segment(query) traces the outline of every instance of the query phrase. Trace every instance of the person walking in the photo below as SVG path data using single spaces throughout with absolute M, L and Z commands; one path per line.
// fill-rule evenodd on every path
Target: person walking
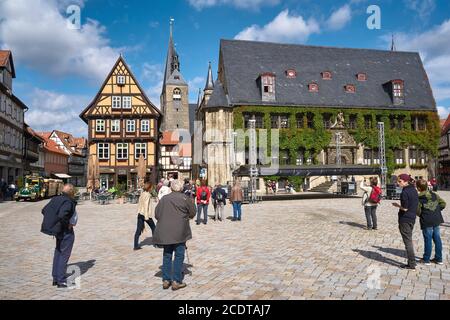
M 156 207 L 155 216 L 158 222 L 156 228 L 153 239 L 154 244 L 158 245 L 163 247 L 163 260 L 162 271 L 163 289 L 168 289 L 172 286 L 172 290 L 178 290 L 187 286 L 183 281 L 183 276 L 182 272 L 186 246 L 186 241 L 192 239 L 192 235 L 189 220 L 195 218 L 195 211 L 194 204 L 189 197 L 183 194 L 183 183 L 179 180 L 174 180 L 171 184 L 171 188 L 173 192 L 163 197 Z
M 442 215 L 442 211 L 446 206 L 445 201 L 435 192 L 427 190 L 427 181 L 422 179 L 417 182 L 417 188 L 419 192 L 419 204 L 417 214 L 420 218 L 420 224 L 424 239 L 424 253 L 421 262 L 427 265 L 431 265 L 431 262 L 441 265 L 443 264 L 442 247 L 442 243 L 440 235 L 440 225 L 445 222 Z M 435 257 L 431 261 L 432 249 L 432 245 L 433 241 L 435 246 Z
M 241 221 L 241 217 L 242 213 L 241 209 L 243 198 L 243 191 L 242 189 L 239 181 L 235 181 L 233 188 L 231 189 L 230 200 L 232 204 L 233 208 L 233 220 L 231 221 Z
M 399 208 L 398 217 L 399 228 L 405 247 L 408 259 L 408 263 L 400 266 L 401 268 L 415 271 L 416 265 L 415 255 L 412 237 L 414 228 L 419 201 L 414 179 L 408 174 L 402 174 L 398 176 L 398 185 L 403 189 L 400 198 L 400 204 L 393 202 L 393 206 Z
M 209 203 L 211 195 L 210 189 L 208 187 L 205 180 L 201 180 L 201 186 L 197 188 L 196 192 L 197 202 L 197 219 L 196 224 L 199 225 L 200 223 L 200 219 L 202 211 L 203 211 L 204 218 L 203 222 L 206 226 L 207 223 L 208 215 L 207 215 Z
M 365 185 L 366 179 L 361 182 L 360 187 L 364 192 L 363 199 L 363 203 L 367 224 L 367 230 L 377 230 L 378 226 L 377 225 L 377 220 L 376 211 L 381 199 L 382 192 L 380 187 L 378 187 L 378 178 L 373 176 L 370 180 L 370 185 L 368 186 Z
M 6 198 L 7 188 L 7 184 L 3 177 L 2 179 L 1 177 L 0 184 L 0 202 L 4 201 Z
M 217 221 L 217 220 L 222 221 L 224 218 L 224 208 L 226 204 L 227 192 L 223 189 L 221 185 L 219 184 L 214 190 L 212 194 L 212 197 L 215 203 L 216 207 L 214 220 Z
M 50 235 L 55 236 L 56 240 L 56 245 L 54 253 L 52 273 L 53 281 L 53 286 L 57 286 L 57 288 L 68 288 L 67 280 L 66 278 L 67 264 L 70 258 L 74 243 L 75 237 L 74 228 L 76 225 L 78 220 L 78 216 L 76 212 L 76 207 L 77 203 L 74 199 L 75 195 L 73 184 L 66 184 L 63 188 L 62 194 L 51 199 L 51 201 L 44 207 L 42 211 L 44 218 L 41 228 L 41 232 Z
M 150 228 L 153 236 L 156 226 L 153 220 L 154 215 L 154 211 L 157 204 L 157 197 L 153 196 L 151 192 L 152 192 L 153 186 L 149 181 L 144 183 L 143 191 L 139 198 L 137 220 L 137 225 L 134 237 L 134 250 L 138 250 L 142 249 L 139 245 L 139 238 L 145 228 L 145 222 Z

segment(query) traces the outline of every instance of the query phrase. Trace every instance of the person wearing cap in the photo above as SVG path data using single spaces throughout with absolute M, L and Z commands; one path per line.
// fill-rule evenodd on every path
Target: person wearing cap
M 398 185 L 403 189 L 400 198 L 400 204 L 393 202 L 393 206 L 399 208 L 398 217 L 399 228 L 405 247 L 408 259 L 408 263 L 400 266 L 401 268 L 415 271 L 416 265 L 415 255 L 412 238 L 413 236 L 413 231 L 416 219 L 416 216 L 419 204 L 419 198 L 414 179 L 413 180 L 409 174 L 402 174 L 398 176 Z

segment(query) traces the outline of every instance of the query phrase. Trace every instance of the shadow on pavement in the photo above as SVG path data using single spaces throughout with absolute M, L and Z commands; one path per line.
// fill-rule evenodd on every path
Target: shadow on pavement
M 385 248 L 377 246 L 373 246 L 373 248 L 375 248 L 382 252 L 387 253 L 398 256 L 399 257 L 407 259 L 406 251 L 403 249 L 404 250 L 393 248 Z
M 393 266 L 400 267 L 401 263 L 398 262 L 392 259 L 385 257 L 379 253 L 374 251 L 368 251 L 356 249 L 352 249 L 353 251 L 358 253 L 364 257 L 370 259 L 383 263 L 389 264 Z
M 68 269 L 69 268 L 72 266 L 76 266 L 80 269 L 81 275 L 82 275 L 88 272 L 89 270 L 90 269 L 94 267 L 95 265 L 96 260 L 95 259 L 87 261 L 74 263 L 68 265 Z
M 362 229 L 366 229 L 366 226 L 358 223 L 353 222 L 341 221 L 338 223 L 348 225 L 354 227 L 360 228 Z
M 192 276 L 192 271 L 188 269 L 194 267 L 192 266 L 194 265 L 190 264 L 183 263 L 183 268 L 182 272 L 183 276 L 187 275 Z M 162 278 L 162 265 L 158 268 L 161 270 L 157 272 L 154 276 L 157 277 Z

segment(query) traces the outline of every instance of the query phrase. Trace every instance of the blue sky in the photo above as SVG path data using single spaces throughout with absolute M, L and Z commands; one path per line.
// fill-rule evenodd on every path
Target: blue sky
M 220 39 L 243 39 L 317 45 L 363 48 L 390 49 L 391 33 L 395 34 L 397 49 L 420 52 L 430 78 L 441 116 L 447 117 L 450 104 L 450 0 L 391 0 L 377 1 L 355 0 L 183 0 L 164 1 L 120 0 L 0 0 L 0 48 L 13 50 L 17 77 L 14 82 L 14 93 L 30 107 L 26 117 L 27 122 L 37 130 L 59 129 L 72 132 L 77 135 L 87 135 L 86 127 L 77 116 L 96 94 L 101 84 L 121 52 L 141 84 L 154 104 L 159 106 L 159 97 L 169 34 L 169 18 L 174 17 L 174 38 L 180 57 L 182 75 L 190 82 L 190 101 L 196 101 L 199 88 L 203 88 L 209 60 L 216 75 Z M 378 5 L 381 10 L 381 30 L 369 30 L 366 23 L 370 15 L 366 12 L 369 5 Z M 79 6 L 81 14 L 80 29 L 76 30 L 69 29 L 66 24 L 68 6 L 73 4 Z

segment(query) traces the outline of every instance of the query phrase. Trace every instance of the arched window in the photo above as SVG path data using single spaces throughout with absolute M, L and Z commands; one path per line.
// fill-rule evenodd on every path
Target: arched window
M 182 96 L 181 95 L 181 89 L 177 88 L 176 87 L 173 91 L 173 100 L 176 101 L 180 101 Z

